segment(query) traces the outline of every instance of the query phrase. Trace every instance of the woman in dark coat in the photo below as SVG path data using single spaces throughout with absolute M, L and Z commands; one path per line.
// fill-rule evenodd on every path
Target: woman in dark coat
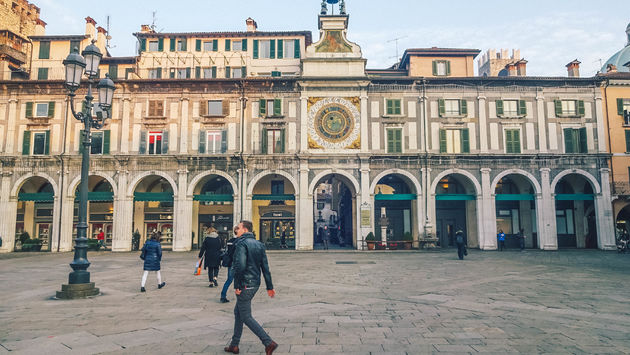
M 212 226 L 209 230 L 209 234 L 203 241 L 199 254 L 199 258 L 204 258 L 204 269 L 208 269 L 209 287 L 218 287 L 218 283 L 217 278 L 220 265 L 220 258 L 222 246 L 222 243 L 216 230 Z
M 161 265 L 162 251 L 160 243 L 160 233 L 153 233 L 150 240 L 147 241 L 143 247 L 141 257 L 144 261 L 144 273 L 142 278 L 141 287 L 141 292 L 146 292 L 145 286 L 149 271 L 156 271 L 157 273 L 158 288 L 160 289 L 165 286 L 165 282 L 162 282 L 161 277 Z

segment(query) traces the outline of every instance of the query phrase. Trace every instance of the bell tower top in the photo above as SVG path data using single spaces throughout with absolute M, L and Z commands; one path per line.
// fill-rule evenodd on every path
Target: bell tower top
M 339 10 L 339 15 L 346 15 L 346 9 L 345 0 L 322 0 L 321 7 L 320 15 L 324 16 L 328 15 L 328 4 L 330 4 L 332 8 L 332 15 L 334 15 L 334 5 L 338 4 L 340 1 Z

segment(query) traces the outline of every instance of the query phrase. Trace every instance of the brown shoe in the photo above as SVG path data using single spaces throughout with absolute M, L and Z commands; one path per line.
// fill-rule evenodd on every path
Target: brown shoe
M 225 353 L 226 352 L 235 354 L 239 354 L 239 348 L 238 346 L 234 346 L 230 345 L 230 346 L 224 348 Z
M 278 347 L 278 344 L 277 343 L 272 341 L 272 343 L 265 347 L 265 349 L 266 355 L 272 355 L 273 351 Z

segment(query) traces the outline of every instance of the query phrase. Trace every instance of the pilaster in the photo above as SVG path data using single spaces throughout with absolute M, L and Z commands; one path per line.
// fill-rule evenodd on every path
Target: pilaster
M 606 142 L 606 137 L 604 125 L 604 117 L 603 112 L 602 97 L 596 94 L 595 101 L 595 114 L 597 129 L 598 146 L 598 150 L 600 153 L 604 153 L 607 151 Z M 599 91 L 599 87 L 597 90 Z
M 130 122 L 130 113 L 131 97 L 123 97 L 122 99 L 123 111 L 122 120 L 120 128 L 120 151 L 123 155 L 129 153 L 129 145 L 131 138 L 128 133 L 131 131 Z
M 15 245 L 15 232 L 17 213 L 17 197 L 11 198 L 10 194 L 11 188 L 11 178 L 13 174 L 12 172 L 4 171 L 1 173 L 0 196 L 0 236 L 2 239 L 2 245 L 0 248 L 0 253 L 11 252 L 14 250 Z
M 485 250 L 497 250 L 496 210 L 495 203 L 493 199 L 494 194 L 492 190 L 490 174 L 492 169 L 486 168 L 480 169 L 481 175 L 481 193 L 477 198 L 477 216 L 478 234 L 480 249 Z
M 313 243 L 313 202 L 313 197 L 310 191 L 308 191 L 309 185 L 309 180 L 308 176 L 309 172 L 308 161 L 300 161 L 299 174 L 299 182 L 297 198 L 296 219 L 296 229 L 298 232 L 296 243 L 296 250 L 312 250 L 314 246 Z
M 175 197 L 174 206 L 173 229 L 174 227 L 173 251 L 190 251 L 192 247 L 192 228 L 191 224 L 192 218 L 192 206 L 193 196 L 187 196 L 188 170 L 184 167 L 177 171 L 178 177 L 177 183 L 178 187 L 177 189 L 178 193 Z
M 360 128 L 361 140 L 361 152 L 368 152 L 369 148 L 370 142 L 368 138 L 369 136 L 368 131 L 369 130 L 368 123 L 368 97 L 367 90 L 363 89 L 361 92 L 360 101 L 361 110 L 360 114 L 361 118 Z
M 118 178 L 117 187 L 117 193 L 114 198 L 113 221 L 112 251 L 130 251 L 132 248 L 132 236 L 135 231 L 133 228 L 133 197 L 128 195 L 127 194 L 129 172 L 126 170 L 120 170 L 116 173 Z M 141 235 L 143 232 L 142 228 L 138 228 Z
M 483 95 L 479 95 L 477 98 L 478 102 L 479 120 L 479 149 L 481 153 L 488 153 L 488 142 L 487 125 L 486 102 L 487 98 Z
M 17 110 L 18 103 L 17 96 L 13 93 L 8 101 L 8 117 L 7 126 L 6 147 L 4 152 L 8 154 L 15 153 L 16 132 L 17 126 L 17 119 L 18 109 Z
M 612 208 L 612 203 L 610 185 L 610 169 L 606 168 L 601 168 L 600 173 L 601 193 L 596 196 L 596 213 L 598 233 L 598 248 L 606 250 L 612 250 L 616 249 L 616 245 L 614 225 L 614 216 Z
M 186 154 L 188 151 L 188 143 L 189 137 L 188 133 L 189 117 L 189 98 L 181 98 L 181 106 L 180 129 L 180 147 L 179 152 L 182 154 Z
M 361 159 L 360 164 L 360 183 L 361 191 L 358 192 L 358 209 L 357 218 L 358 228 L 357 239 L 356 243 L 357 249 L 364 249 L 364 241 L 367 234 L 374 231 L 374 203 L 373 199 L 374 197 L 373 193 L 369 191 L 370 187 L 370 179 L 369 172 L 370 174 L 369 159 Z M 369 223 L 363 225 L 362 221 L 362 211 L 369 211 Z
M 539 92 L 536 97 L 537 119 L 538 132 L 539 142 L 539 146 L 538 148 L 541 153 L 547 153 L 547 129 L 545 113 L 545 99 L 543 95 Z
M 539 199 L 539 203 L 537 206 L 539 244 L 541 249 L 546 250 L 558 250 L 556 222 L 555 195 L 551 190 L 550 168 L 540 168 L 542 193 Z

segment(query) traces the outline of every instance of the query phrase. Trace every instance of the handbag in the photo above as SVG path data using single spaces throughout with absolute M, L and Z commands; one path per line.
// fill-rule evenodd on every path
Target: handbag
M 226 267 L 230 267 L 232 263 L 232 258 L 227 251 L 223 251 L 220 256 L 221 264 L 221 266 Z
M 194 276 L 198 276 L 201 275 L 201 271 L 202 261 L 204 259 L 200 259 L 202 260 L 197 261 L 196 266 L 195 273 L 194 271 Z

